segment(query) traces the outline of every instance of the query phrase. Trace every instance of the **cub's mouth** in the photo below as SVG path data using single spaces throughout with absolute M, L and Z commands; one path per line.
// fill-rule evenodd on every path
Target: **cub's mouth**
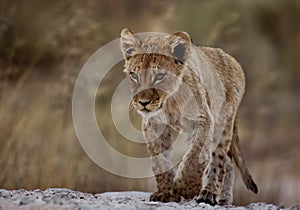
M 150 109 L 144 108 L 141 110 L 139 110 L 147 113 L 152 111 L 148 110 Z
M 142 113 L 149 113 L 154 112 L 162 108 L 163 102 L 163 98 L 164 100 L 163 94 L 159 94 L 159 91 L 156 89 L 146 89 L 134 95 L 132 103 L 135 109 Z
M 157 102 L 149 99 L 149 100 L 134 99 L 133 102 L 133 104 L 136 110 L 146 113 L 154 112 L 158 110 L 162 107 L 162 103 L 159 101 Z

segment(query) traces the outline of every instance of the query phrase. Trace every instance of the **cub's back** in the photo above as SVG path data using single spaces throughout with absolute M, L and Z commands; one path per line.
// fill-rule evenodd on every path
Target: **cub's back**
M 235 101 L 239 103 L 244 93 L 245 89 L 245 78 L 244 73 L 239 63 L 230 55 L 225 52 L 221 49 L 217 48 L 203 47 L 198 48 L 205 54 L 211 63 L 211 64 L 217 71 L 224 85 L 226 93 L 226 101 L 228 102 L 232 100 L 236 100 L 238 101 Z

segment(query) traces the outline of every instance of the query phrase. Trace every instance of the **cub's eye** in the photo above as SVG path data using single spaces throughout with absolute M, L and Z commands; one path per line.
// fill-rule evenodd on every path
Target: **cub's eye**
M 154 78 L 153 80 L 153 84 L 157 83 L 161 81 L 165 78 L 166 73 L 157 73 Z
M 138 83 L 139 81 L 139 75 L 133 72 L 130 72 L 130 75 L 131 79 L 132 79 L 136 82 Z

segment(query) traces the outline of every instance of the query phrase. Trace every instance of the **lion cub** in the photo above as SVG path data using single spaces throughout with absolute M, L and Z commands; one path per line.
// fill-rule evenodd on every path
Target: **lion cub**
M 178 32 L 172 35 L 157 33 L 159 34 L 137 35 L 128 29 L 124 29 L 121 33 L 121 48 L 125 61 L 124 69 L 130 82 L 133 98 L 132 102 L 133 106 L 142 117 L 142 130 L 152 162 L 152 167 L 157 183 L 157 191 L 151 195 L 150 200 L 166 202 L 173 201 L 179 202 L 182 197 L 189 199 L 195 198 L 199 202 L 203 202 L 213 205 L 219 204 L 224 205 L 231 204 L 233 199 L 233 184 L 234 180 L 233 159 L 241 172 L 246 187 L 256 193 L 259 191 L 247 168 L 240 150 L 236 118 L 237 112 L 244 93 L 245 85 L 245 80 L 243 72 L 239 64 L 234 58 L 227 54 L 223 50 L 205 47 L 198 47 L 193 44 L 188 33 L 184 32 Z M 171 152 L 173 140 L 171 129 L 185 133 L 187 137 L 188 148 L 176 171 L 171 163 Z

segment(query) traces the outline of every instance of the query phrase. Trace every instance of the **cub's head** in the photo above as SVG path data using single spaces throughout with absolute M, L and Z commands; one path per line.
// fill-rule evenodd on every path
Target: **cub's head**
M 178 32 L 172 35 L 159 34 L 151 36 L 143 37 L 138 36 L 128 29 L 124 29 L 121 33 L 121 48 L 125 61 L 125 67 L 124 71 L 129 79 L 133 96 L 132 105 L 142 114 L 153 113 L 162 108 L 165 104 L 169 97 L 173 95 L 180 87 L 185 68 L 185 64 L 190 50 L 191 42 L 190 36 L 185 32 Z

